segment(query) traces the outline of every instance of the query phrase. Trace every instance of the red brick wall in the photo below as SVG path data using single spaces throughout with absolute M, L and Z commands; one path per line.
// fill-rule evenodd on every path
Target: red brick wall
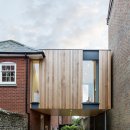
M 62 124 L 71 124 L 72 122 L 72 117 L 70 116 L 63 116 L 62 119 Z
M 23 115 L 26 111 L 26 106 L 25 108 L 26 100 L 25 102 L 26 88 L 26 62 L 25 58 L 4 58 L 0 57 L 0 62 L 15 62 L 16 64 L 16 71 L 17 69 L 16 78 L 16 82 L 17 86 L 0 86 L 0 108 L 14 112 L 23 113 Z
M 54 130 L 54 128 L 58 128 L 59 122 L 58 123 L 58 119 L 59 121 L 58 116 L 51 116 L 51 126 Z

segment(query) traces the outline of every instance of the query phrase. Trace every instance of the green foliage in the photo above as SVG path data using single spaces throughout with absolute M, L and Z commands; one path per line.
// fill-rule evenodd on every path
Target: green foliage
M 72 120 L 72 124 L 75 125 L 80 125 L 80 118 L 75 119 L 74 117 Z
M 82 130 L 80 124 L 80 118 L 75 119 L 77 118 L 73 118 L 72 120 L 72 124 L 74 124 L 70 126 L 68 125 L 67 125 L 61 128 L 61 130 Z
M 79 127 L 74 125 L 70 126 L 67 125 L 63 127 L 62 126 L 61 130 L 79 130 Z
M 67 125 L 63 127 L 62 126 L 61 130 L 70 130 L 70 126 Z
M 78 130 L 78 126 L 72 125 L 71 127 L 70 125 L 70 130 Z

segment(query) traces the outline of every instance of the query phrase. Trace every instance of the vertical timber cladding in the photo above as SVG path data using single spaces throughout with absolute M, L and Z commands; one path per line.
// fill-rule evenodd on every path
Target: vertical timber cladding
M 111 109 L 111 51 L 99 51 L 99 104 L 100 102 L 99 106 L 99 109 Z
M 40 77 L 42 77 L 40 83 L 40 92 L 41 98 L 40 105 L 42 109 L 82 109 L 82 104 L 81 106 L 82 100 L 82 67 L 83 51 L 81 50 L 44 50 L 46 58 L 40 63 Z

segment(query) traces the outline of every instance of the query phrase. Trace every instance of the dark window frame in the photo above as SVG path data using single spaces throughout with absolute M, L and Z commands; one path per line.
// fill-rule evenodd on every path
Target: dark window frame
M 95 93 L 94 91 L 94 102 L 97 103 L 99 102 L 99 51 L 97 50 L 83 50 L 83 62 L 84 60 L 89 61 L 96 61 L 96 90 L 93 90 L 97 92 Z

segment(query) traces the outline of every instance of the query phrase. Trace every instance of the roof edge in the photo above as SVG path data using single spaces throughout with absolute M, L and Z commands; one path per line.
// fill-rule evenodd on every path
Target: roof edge
M 26 55 L 24 56 L 31 55 L 36 55 L 41 54 L 44 59 L 45 57 L 45 55 L 43 51 L 39 52 L 0 52 L 0 56 L 1 54 L 5 55 L 7 54 L 18 55 Z
M 113 5 L 114 1 L 115 0 L 110 0 L 109 3 L 108 13 L 107 18 L 107 24 L 108 26 L 109 22 L 111 15 Z
M 111 51 L 111 49 L 85 49 L 87 48 L 79 49 L 72 49 L 74 48 L 70 49 L 72 48 L 68 49 L 50 49 L 46 48 L 48 49 L 38 49 L 41 50 L 44 52 L 44 50 L 81 50 L 85 51 L 83 50 L 88 51 Z
M 0 51 L 0 54 L 14 54 L 25 55 L 29 55 L 27 54 L 31 55 L 36 54 L 41 54 L 43 57 L 44 59 L 45 55 L 43 51 L 44 50 L 35 49 L 31 47 L 27 46 L 24 44 L 22 44 L 14 40 L 7 40 L 3 41 L 0 41 L 0 43 L 9 42 L 9 41 L 22 46 L 34 51 L 36 52 L 28 52 L 30 51 L 26 52 L 4 52 Z

